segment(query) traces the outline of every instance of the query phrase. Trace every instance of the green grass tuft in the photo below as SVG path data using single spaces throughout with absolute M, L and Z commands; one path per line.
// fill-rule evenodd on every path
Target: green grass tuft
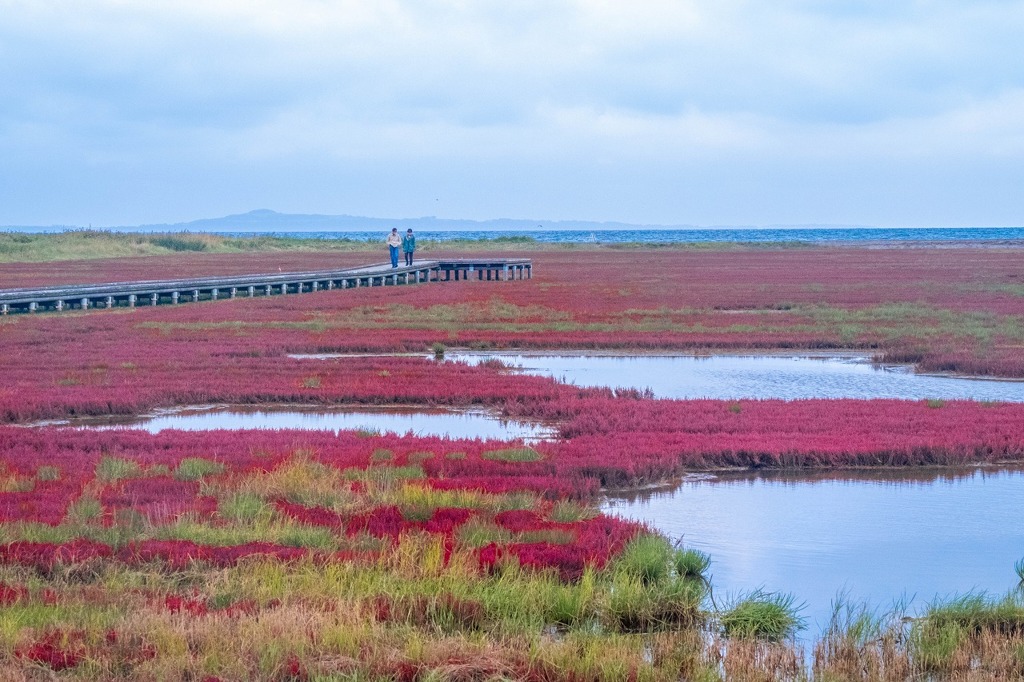
M 96 469 L 96 476 L 100 481 L 107 482 L 113 482 L 118 480 L 139 477 L 142 473 L 141 466 L 136 462 L 124 459 L 104 456 L 100 461 Z
M 558 523 L 576 523 L 594 518 L 598 514 L 597 510 L 591 507 L 572 500 L 563 500 L 554 504 L 550 512 L 548 517 L 550 521 Z
M 706 595 L 705 587 L 696 581 L 679 579 L 668 579 L 656 584 L 646 583 L 638 577 L 624 573 L 619 573 L 614 576 L 610 589 L 606 612 L 611 625 L 616 629 L 628 632 L 652 631 L 666 628 L 675 629 L 679 626 L 696 625 L 704 620 L 700 607 Z
M 209 245 L 201 239 L 180 234 L 165 234 L 151 237 L 148 241 L 155 246 L 175 252 L 194 252 L 205 251 Z
M 425 478 L 426 474 L 420 465 L 408 465 L 406 466 L 379 466 L 362 469 L 351 468 L 344 471 L 344 478 L 351 480 L 359 480 L 385 487 L 393 486 L 397 483 L 408 480 L 415 480 Z
M 471 548 L 483 547 L 492 543 L 504 544 L 512 540 L 512 532 L 493 523 L 494 522 L 474 517 L 457 529 L 457 539 L 460 544 Z
M 567 585 L 552 581 L 548 583 L 546 593 L 540 603 L 546 606 L 545 621 L 567 627 L 574 627 L 583 621 L 588 615 L 594 611 L 597 577 L 592 567 L 587 567 L 577 584 Z
M 528 447 L 521 447 L 519 448 L 509 448 L 497 450 L 486 451 L 481 454 L 481 458 L 494 461 L 519 462 L 532 462 L 542 460 L 542 454 L 533 449 Z
M 60 470 L 56 466 L 44 465 L 45 466 L 40 466 L 36 473 L 37 480 L 42 481 L 55 481 L 60 480 Z
M 394 454 L 391 450 L 379 448 L 371 452 L 370 461 L 374 463 L 391 462 L 394 458 Z
M 175 471 L 175 477 L 181 480 L 185 480 L 189 481 L 198 480 L 209 475 L 217 475 L 225 472 L 225 466 L 221 463 L 196 457 L 182 459 Z
M 86 523 L 99 517 L 102 513 L 102 505 L 96 498 L 83 495 L 68 508 L 67 517 L 70 522 L 79 524 Z
M 406 521 L 413 522 L 424 522 L 429 520 L 434 514 L 435 507 L 424 504 L 408 504 L 402 506 L 401 511 L 403 517 Z
M 798 615 L 804 605 L 797 605 L 793 596 L 781 593 L 768 593 L 758 590 L 742 598 L 718 617 L 720 624 L 726 636 L 747 639 L 762 639 L 770 641 L 781 641 L 791 636 L 804 627 L 804 619 Z
M 711 562 L 710 556 L 703 552 L 692 548 L 686 549 L 676 550 L 673 557 L 673 562 L 676 574 L 681 578 L 707 580 L 707 572 L 710 566 Z
M 672 570 L 673 550 L 668 540 L 663 537 L 655 535 L 641 535 L 630 541 L 616 560 L 615 565 L 615 572 L 637 579 L 646 585 L 662 583 L 669 578 Z
M 535 510 L 538 504 L 538 499 L 536 493 L 529 491 L 515 491 L 498 496 L 494 511 L 499 512 L 515 510 Z
M 423 462 L 434 458 L 435 456 L 433 452 L 423 451 L 413 452 L 408 454 L 407 461 L 410 464 L 420 464 Z
M 877 642 L 886 632 L 889 625 L 901 619 L 905 609 L 899 606 L 890 614 L 880 615 L 865 604 L 852 602 L 845 594 L 840 593 L 832 603 L 832 613 L 824 638 L 832 645 L 848 644 L 859 649 L 866 647 L 872 642 Z
M 921 620 L 927 625 L 939 627 L 949 624 L 955 624 L 973 632 L 989 631 L 994 632 L 1024 632 L 1024 594 L 1011 593 L 1001 598 L 991 597 L 981 592 L 972 592 L 944 601 L 938 601 L 929 605 Z
M 218 504 L 218 513 L 222 518 L 239 523 L 256 524 L 267 523 L 274 517 L 274 509 L 261 497 L 253 493 L 242 492 L 233 494 Z
M 925 622 L 916 625 L 911 631 L 909 639 L 909 648 L 918 667 L 924 671 L 947 672 L 953 665 L 954 657 L 964 641 L 968 639 L 969 633 L 964 626 L 954 622 L 934 623 Z

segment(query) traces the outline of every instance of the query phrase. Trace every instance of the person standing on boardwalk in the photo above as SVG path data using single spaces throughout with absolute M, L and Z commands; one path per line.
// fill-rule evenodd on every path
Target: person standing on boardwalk
M 402 238 L 402 246 L 405 258 L 405 265 L 410 266 L 413 264 L 413 257 L 416 246 L 415 241 L 415 237 L 411 228 L 410 227 Z
M 392 268 L 398 268 L 398 257 L 399 249 L 403 243 L 402 237 L 398 233 L 396 228 L 392 228 L 391 232 L 387 237 L 386 242 L 389 247 Z

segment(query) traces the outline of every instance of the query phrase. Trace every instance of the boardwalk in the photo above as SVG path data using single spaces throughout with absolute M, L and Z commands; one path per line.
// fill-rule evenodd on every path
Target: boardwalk
M 88 285 L 68 285 L 46 288 L 0 290 L 0 314 L 29 313 L 78 309 L 149 306 L 234 298 L 307 293 L 326 290 L 376 286 L 390 286 L 475 279 L 486 281 L 507 281 L 532 278 L 532 261 L 528 259 L 459 259 L 418 261 L 411 266 L 390 267 L 387 263 L 343 270 L 193 278 L 177 280 L 124 282 Z

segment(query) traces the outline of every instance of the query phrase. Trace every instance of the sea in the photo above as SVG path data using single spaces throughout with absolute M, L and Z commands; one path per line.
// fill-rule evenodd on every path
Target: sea
M 433 241 L 486 240 L 510 244 L 538 242 L 543 243 L 639 244 L 736 243 L 767 244 L 857 244 L 951 246 L 969 244 L 984 246 L 1024 245 L 1024 227 L 914 228 L 844 228 L 724 228 L 644 229 L 568 230 L 432 230 L 416 231 L 417 239 Z M 252 237 L 268 236 L 332 240 L 381 241 L 384 231 L 363 231 L 216 232 L 225 236 Z

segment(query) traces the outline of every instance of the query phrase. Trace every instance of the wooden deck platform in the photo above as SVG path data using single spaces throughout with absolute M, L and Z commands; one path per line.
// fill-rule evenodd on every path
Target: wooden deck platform
M 330 271 L 280 273 L 154 281 L 123 282 L 87 285 L 66 285 L 45 288 L 0 290 L 0 314 L 29 313 L 78 309 L 149 306 L 234 298 L 307 293 L 323 290 L 354 288 L 365 286 L 391 286 L 432 282 L 460 281 L 473 278 L 484 281 L 508 281 L 532 278 L 532 260 L 523 258 L 461 259 L 415 261 L 413 265 L 393 268 L 387 263 Z

